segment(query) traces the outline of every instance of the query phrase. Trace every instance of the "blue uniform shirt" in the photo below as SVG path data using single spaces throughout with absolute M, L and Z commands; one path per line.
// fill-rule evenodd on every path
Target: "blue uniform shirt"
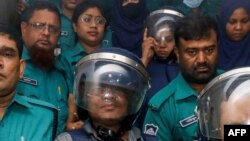
M 52 104 L 57 108 L 59 112 L 58 119 L 58 133 L 64 131 L 66 125 L 66 121 L 68 116 L 68 94 L 73 92 L 73 73 L 70 68 L 70 64 L 65 60 L 60 55 L 56 58 L 55 65 L 51 70 L 47 71 L 41 69 L 37 67 L 32 64 L 26 48 L 24 46 L 23 50 L 23 54 L 22 56 L 26 63 L 26 69 L 25 67 L 24 77 L 19 81 L 17 89 L 18 94 L 23 95 L 25 95 L 33 98 L 42 100 L 48 102 Z
M 3 141 L 52 141 L 53 131 L 53 126 L 56 121 L 54 117 L 56 113 L 56 108 L 52 105 L 48 103 L 38 100 L 29 98 L 24 96 L 16 95 L 15 95 L 11 103 L 6 110 L 3 116 L 0 120 L 0 140 Z

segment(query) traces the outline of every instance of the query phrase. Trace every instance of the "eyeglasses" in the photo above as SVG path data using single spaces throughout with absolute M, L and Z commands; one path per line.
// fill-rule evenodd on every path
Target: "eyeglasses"
M 39 31 L 43 30 L 47 28 L 47 24 L 43 23 L 36 22 L 32 23 L 28 23 L 29 27 L 30 26 L 34 29 Z M 49 33 L 56 35 L 59 34 L 60 31 L 59 27 L 57 27 L 52 25 L 48 25 L 48 29 Z
M 91 25 L 93 23 L 93 19 L 96 25 L 103 25 L 101 26 L 105 25 L 106 21 L 106 19 L 104 17 L 100 16 L 92 17 L 94 16 L 90 15 L 84 14 L 81 18 L 82 22 L 87 25 Z

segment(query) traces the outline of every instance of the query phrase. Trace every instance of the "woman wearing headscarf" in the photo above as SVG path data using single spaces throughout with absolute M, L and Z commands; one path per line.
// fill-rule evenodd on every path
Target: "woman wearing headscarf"
M 219 33 L 219 68 L 222 69 L 227 70 L 231 70 L 231 69 L 250 65 L 250 1 L 248 0 L 223 0 L 222 6 L 221 8 L 221 12 L 218 17 Z
M 142 46 L 142 55 L 141 59 L 149 74 L 151 82 L 151 86 L 146 95 L 146 100 L 139 117 L 137 121 L 138 127 L 142 128 L 143 123 L 148 107 L 148 103 L 151 98 L 160 90 L 165 86 L 169 84 L 178 74 L 179 70 L 177 62 L 177 57 L 175 53 L 174 54 L 174 49 L 176 46 L 174 35 L 175 30 L 178 24 L 180 19 L 185 16 L 180 11 L 173 7 L 168 6 L 164 6 L 152 12 L 147 18 L 145 24 L 146 26 Z
M 141 56 L 141 46 L 143 38 L 144 25 L 144 21 L 146 18 L 148 12 L 147 11 L 146 5 L 144 0 L 131 1 L 119 0 L 115 0 L 114 4 L 112 7 L 111 18 L 112 18 L 110 22 L 111 28 L 113 32 L 112 37 L 112 42 L 114 46 L 118 46 L 130 51 L 134 53 L 139 56 Z
M 113 46 L 123 48 L 129 51 L 134 53 L 140 57 L 141 55 L 141 46 L 143 38 L 144 24 L 144 20 L 145 20 L 148 13 L 148 11 L 146 5 L 146 0 L 104 0 L 106 1 L 100 0 L 96 0 L 100 3 L 104 10 L 107 18 L 107 22 L 112 31 L 112 42 Z

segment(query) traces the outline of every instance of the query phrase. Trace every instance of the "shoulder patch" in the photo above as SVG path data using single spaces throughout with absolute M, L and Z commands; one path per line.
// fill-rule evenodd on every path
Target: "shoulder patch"
M 24 98 L 28 101 L 27 102 L 32 104 L 39 105 L 40 106 L 49 108 L 53 110 L 57 110 L 57 108 L 53 105 L 47 102 L 41 100 L 35 99 L 28 97 Z
M 148 104 L 151 109 L 154 110 L 158 110 L 164 102 L 170 98 L 171 96 L 175 94 L 176 86 L 176 79 L 175 79 L 166 86 L 164 87 L 160 90 L 150 99 L 149 104 Z
M 156 135 L 158 131 L 159 127 L 153 124 L 146 124 L 145 127 L 144 133 L 150 135 L 156 136 Z

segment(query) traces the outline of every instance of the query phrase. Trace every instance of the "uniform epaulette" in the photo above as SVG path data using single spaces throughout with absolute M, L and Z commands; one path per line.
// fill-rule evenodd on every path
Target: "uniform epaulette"
M 177 82 L 175 78 L 173 81 L 169 83 L 166 87 L 163 88 L 154 95 L 149 102 L 148 106 L 153 110 L 158 110 L 165 101 L 172 95 L 173 95 L 176 89 L 176 84 Z
M 38 105 L 43 107 L 52 109 L 53 110 L 57 110 L 57 108 L 53 105 L 47 102 L 35 99 L 29 97 L 25 97 L 25 100 L 27 100 L 27 102 L 34 105 Z

